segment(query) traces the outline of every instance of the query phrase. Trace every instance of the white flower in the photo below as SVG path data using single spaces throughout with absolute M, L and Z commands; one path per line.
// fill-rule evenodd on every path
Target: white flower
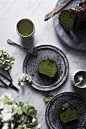
M 0 102 L 0 109 L 3 109 L 4 107 L 4 106 L 3 102 Z
M 5 104 L 4 107 L 4 108 L 1 112 L 2 116 L 2 120 L 6 122 L 8 121 L 12 121 L 13 120 L 13 116 L 16 112 L 18 109 L 17 105 L 13 103 L 12 105 Z
M 32 120 L 33 124 L 36 120 L 36 118 L 33 118 Z
M 1 128 L 4 129 L 8 129 L 9 127 L 8 128 L 9 123 L 4 123 L 3 127 Z
M 1 60 L 4 60 L 3 56 L 2 58 L 1 56 Z
M 24 74 L 23 72 L 22 77 L 25 78 L 26 76 L 25 72 Z
M 42 124 L 38 124 L 36 127 L 36 129 L 40 129 Z
M 14 61 L 11 61 L 10 64 L 14 64 Z
M 6 104 L 5 103 L 4 108 L 1 112 L 1 114 L 6 113 L 10 112 L 9 111 L 9 107 L 8 106 L 10 105 Z
M 14 103 L 12 104 L 13 108 L 12 106 L 13 112 L 18 110 L 18 106 Z
M 28 76 L 28 81 L 31 82 L 32 82 L 32 77 L 30 76 Z
M 24 85 L 24 81 L 25 82 L 31 83 L 32 81 L 32 77 L 27 75 L 28 74 L 23 73 L 22 75 L 23 76 L 18 79 L 18 84 L 22 86 Z
M 3 66 L 5 63 L 5 61 L 2 61 Z
M 2 121 L 5 122 L 12 121 L 13 119 L 13 115 L 14 114 L 10 113 L 3 112 L 2 115 Z
M 24 82 L 21 82 L 21 86 L 25 85 L 24 84 Z

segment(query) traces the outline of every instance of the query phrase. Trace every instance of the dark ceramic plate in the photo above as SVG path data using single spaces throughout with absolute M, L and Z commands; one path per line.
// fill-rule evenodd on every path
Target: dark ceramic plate
M 61 38 L 59 39 L 63 40 L 64 43 L 69 46 L 73 48 L 74 49 L 79 50 L 86 51 L 86 27 L 84 30 L 80 30 L 78 29 L 73 31 L 73 30 L 68 33 L 66 33 L 66 32 L 61 25 L 59 21 L 58 16 L 60 12 L 56 14 L 53 18 L 53 22 L 57 35 Z M 63 9 L 68 9 L 72 7 L 75 7 L 81 0 L 72 0 L 69 4 L 64 7 Z M 62 2 L 64 0 L 58 0 L 57 4 L 55 5 L 58 6 L 58 4 Z M 82 0 L 83 1 L 85 0 Z
M 47 106 L 45 115 L 47 123 L 50 129 L 77 129 L 77 127 L 82 126 L 83 126 L 86 121 L 86 102 L 83 98 L 76 94 L 75 93 L 65 92 L 66 93 L 62 93 L 56 96 L 49 102 Z M 60 107 L 62 107 L 60 106 L 66 103 L 71 103 L 73 105 L 77 108 L 78 116 L 78 120 L 74 121 L 64 124 L 62 124 L 58 116 L 58 112 Z M 82 127 L 78 128 L 78 129 L 82 129 L 80 128 Z
M 68 61 L 64 53 L 59 49 L 53 46 L 47 45 L 41 45 L 43 46 L 39 46 L 35 48 L 34 49 L 38 52 L 38 56 L 37 57 L 33 56 L 29 55 L 31 54 L 27 54 L 27 57 L 26 55 L 23 65 L 23 72 L 29 74 L 27 75 L 31 75 L 33 80 L 32 87 L 33 87 L 39 90 L 46 91 L 52 90 L 62 85 L 66 79 L 68 75 L 69 67 Z M 44 75 L 38 73 L 37 69 L 38 69 L 39 62 L 40 62 L 45 59 L 47 59 L 48 58 L 54 60 L 56 62 L 58 71 L 55 76 L 54 78 L 51 78 Z

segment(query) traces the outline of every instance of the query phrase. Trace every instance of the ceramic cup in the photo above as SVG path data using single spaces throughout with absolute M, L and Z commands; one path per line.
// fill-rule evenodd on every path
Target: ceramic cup
M 86 71 L 84 70 L 78 70 L 74 72 L 71 76 L 71 81 L 74 86 L 80 88 L 86 88 Z M 82 77 L 84 79 L 80 82 L 79 78 Z M 79 81 L 80 83 L 77 85 L 77 84 Z
M 34 23 L 29 19 L 26 18 L 19 20 L 16 26 L 16 29 L 19 36 L 23 38 L 32 38 L 33 37 L 35 32 L 35 28 Z

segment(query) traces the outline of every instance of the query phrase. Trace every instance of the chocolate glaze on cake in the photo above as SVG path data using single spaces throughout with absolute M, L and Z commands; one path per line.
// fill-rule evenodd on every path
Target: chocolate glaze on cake
M 60 114 L 64 112 L 67 108 L 76 109 L 77 111 L 76 107 L 69 103 L 66 103 L 62 105 L 59 109 L 58 115 L 60 116 Z
M 74 21 L 73 26 L 75 27 L 72 27 L 69 31 L 73 29 L 74 31 L 74 29 L 78 29 L 82 30 L 82 29 L 86 28 L 86 0 L 83 2 L 77 3 L 79 4 L 75 7 L 70 9 L 67 9 L 67 13 L 68 11 L 70 15 L 70 18 Z M 60 20 L 60 23 L 61 23 L 64 29 L 65 29 L 65 25 L 62 23 L 61 22 L 63 20 L 58 19 Z M 64 12 L 66 10 L 62 10 L 60 14 Z M 67 20 L 65 20 L 67 22 L 68 22 L 68 18 Z M 59 16 L 60 18 L 60 15 Z M 65 18 L 65 15 L 64 16 Z M 71 26 L 71 23 L 70 24 Z M 68 26 L 67 27 L 68 29 Z M 63 19 L 64 20 L 64 18 Z
M 48 60 L 52 63 L 56 63 L 55 64 L 57 63 L 53 60 L 48 58 L 44 60 L 43 59 L 40 63 L 39 61 L 39 64 L 44 61 Z M 57 65 L 56 66 L 57 68 Z
M 74 9 L 76 13 L 77 19 L 79 20 L 79 24 L 78 28 L 80 29 L 84 29 L 86 26 L 86 1 L 82 2 L 81 1 L 78 5 L 78 7 L 77 5 Z

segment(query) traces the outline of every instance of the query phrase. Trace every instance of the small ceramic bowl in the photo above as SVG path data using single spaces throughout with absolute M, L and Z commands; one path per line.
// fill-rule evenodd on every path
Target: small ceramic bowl
M 32 38 L 33 37 L 35 32 L 35 28 L 34 23 L 29 19 L 26 18 L 19 20 L 16 26 L 16 29 L 19 36 L 23 38 Z M 28 24 L 29 24 L 29 25 L 28 26 Z M 21 28 L 22 28 L 22 29 L 21 30 Z M 26 31 L 26 32 L 25 33 L 25 31 Z M 23 33 L 24 33 L 24 34 L 23 35 Z M 26 33 L 27 33 L 27 34 L 26 35 Z
M 86 88 L 86 71 L 85 70 L 78 70 L 76 71 L 71 75 L 71 81 L 72 83 L 75 87 L 78 87 L 78 88 Z M 82 81 L 80 82 L 80 79 L 79 79 L 81 76 L 83 78 Z M 80 83 L 79 83 L 80 82 Z

